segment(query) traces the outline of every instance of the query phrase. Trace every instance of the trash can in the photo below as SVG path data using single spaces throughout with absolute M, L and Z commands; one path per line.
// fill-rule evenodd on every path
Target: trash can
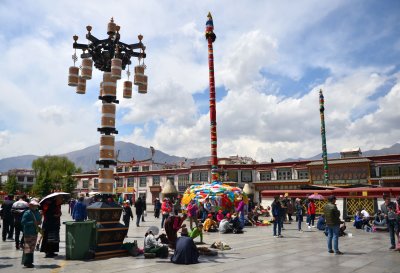
M 78 260 L 87 258 L 89 253 L 90 248 L 95 245 L 96 221 L 87 221 L 81 222 L 69 221 L 65 222 L 66 228 L 66 259 L 71 260 Z

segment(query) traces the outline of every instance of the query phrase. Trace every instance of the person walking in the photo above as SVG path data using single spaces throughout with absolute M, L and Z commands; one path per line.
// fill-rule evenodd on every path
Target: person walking
M 14 228 L 14 217 L 12 213 L 12 207 L 14 203 L 14 195 L 10 194 L 6 197 L 6 198 L 1 207 L 3 223 L 2 238 L 3 241 L 6 241 L 6 239 L 13 240 Z
M 130 205 L 128 201 L 124 201 L 123 204 L 123 210 L 122 212 L 123 216 L 122 216 L 125 227 L 128 227 L 128 231 L 129 229 L 130 220 L 133 220 L 133 214 Z
M 292 216 L 294 212 L 295 209 L 293 204 L 291 200 L 289 199 L 288 198 L 287 207 L 288 221 L 291 222 L 293 221 Z
M 332 195 L 328 197 L 328 202 L 324 207 L 324 213 L 326 221 L 328 235 L 327 236 L 327 240 L 328 252 L 331 253 L 335 253 L 336 255 L 340 255 L 344 254 L 339 250 L 339 233 L 341 221 L 340 218 L 340 212 L 337 207 L 336 204 L 336 196 Z M 332 247 L 332 240 L 333 242 L 333 250 Z
M 163 201 L 161 208 L 162 214 L 161 228 L 163 229 L 164 227 L 164 223 L 167 218 L 168 218 L 170 213 L 171 213 L 172 209 L 172 205 L 169 199 L 170 198 L 164 198 Z
M 40 252 L 44 252 L 46 258 L 51 258 L 57 256 L 56 252 L 59 252 L 60 232 L 60 228 L 61 224 L 60 219 L 62 214 L 61 212 L 62 196 L 58 196 L 47 200 L 42 203 L 42 211 L 44 219 L 42 227 L 43 229 L 43 237 Z
M 142 201 L 143 212 L 142 215 L 142 222 L 146 222 L 145 221 L 144 217 L 147 216 L 147 209 L 146 200 L 146 196 L 143 196 Z
M 161 207 L 161 203 L 158 197 L 157 197 L 154 202 L 154 216 L 155 218 L 159 218 L 160 214 Z
M 245 225 L 245 204 L 242 196 L 240 196 L 236 199 L 239 201 L 238 205 L 235 209 L 235 211 L 239 214 L 240 224 L 241 228 L 243 229 Z
M 143 202 L 141 196 L 138 196 L 140 197 L 136 200 L 135 205 L 136 219 L 136 226 L 139 227 L 140 221 L 144 210 L 143 209 Z
M 271 208 L 273 220 L 273 235 L 275 238 L 279 237 L 283 237 L 281 234 L 281 219 L 283 216 L 283 212 L 279 198 L 279 196 L 275 196 L 274 199 L 273 203 L 271 204 Z M 278 229 L 278 234 L 277 231 L 277 227 Z
M 316 208 L 315 201 L 312 199 L 311 198 L 307 208 L 309 217 L 308 228 L 315 227 L 315 220 Z
M 21 221 L 23 231 L 24 235 L 24 245 L 22 259 L 22 263 L 25 267 L 29 268 L 33 268 L 34 254 L 37 238 L 38 233 L 40 229 L 38 228 L 41 223 L 41 216 L 38 210 L 39 203 L 35 200 L 32 200 L 29 204 L 29 209 L 24 212 Z
M 193 227 L 193 222 L 194 222 L 196 227 L 198 227 L 198 216 L 197 218 L 198 212 L 199 210 L 195 200 L 193 198 L 188 205 L 187 208 L 187 213 L 189 218 L 190 224 L 190 228 L 192 231 Z
M 13 204 L 12 208 L 12 212 L 14 219 L 15 240 L 15 245 L 17 250 L 18 250 L 22 247 L 23 247 L 24 242 L 24 238 L 22 228 L 21 220 L 24 213 L 28 208 L 29 206 L 27 202 L 24 200 L 26 200 L 26 196 L 21 196 L 18 201 Z M 20 235 L 22 232 L 22 237 L 20 241 Z
M 302 228 L 303 216 L 303 207 L 300 198 L 296 198 L 295 203 L 295 205 L 296 217 L 298 225 L 298 231 L 301 232 L 302 232 Z
M 78 200 L 78 201 L 74 206 L 73 210 L 72 215 L 73 220 L 78 221 L 85 221 L 87 218 L 87 208 L 84 202 L 84 198 L 82 195 Z

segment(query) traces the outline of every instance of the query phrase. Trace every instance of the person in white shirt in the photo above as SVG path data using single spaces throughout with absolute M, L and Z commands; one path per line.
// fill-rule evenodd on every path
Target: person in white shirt
M 362 228 L 368 231 L 370 231 L 372 228 L 369 222 L 370 218 L 370 215 L 365 208 L 363 208 L 360 213 L 361 213 L 361 214 L 363 218 Z

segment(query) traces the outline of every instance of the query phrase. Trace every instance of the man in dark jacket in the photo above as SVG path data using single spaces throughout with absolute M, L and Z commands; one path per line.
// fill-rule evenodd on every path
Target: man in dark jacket
M 339 255 L 343 254 L 339 249 L 339 244 L 338 242 L 340 226 L 341 222 L 340 217 L 340 212 L 337 208 L 336 204 L 336 197 L 332 195 L 328 197 L 328 202 L 325 206 L 324 208 L 324 212 L 326 223 L 328 235 L 327 237 L 328 251 L 330 253 L 336 253 L 334 254 Z M 332 239 L 333 241 L 333 251 L 332 248 Z
M 130 219 L 131 220 L 133 220 L 133 214 L 130 205 L 128 201 L 124 201 L 123 204 L 123 212 L 122 216 L 123 220 L 125 226 L 129 228 Z
M 391 247 L 388 249 L 395 249 L 395 235 L 397 228 L 398 230 L 398 225 L 396 219 L 395 209 L 396 207 L 395 203 L 391 201 L 390 196 L 383 196 L 384 202 L 381 206 L 381 210 L 385 220 L 386 220 L 389 231 L 389 235 L 391 244 Z
M 145 212 L 147 208 L 146 207 L 146 196 L 143 196 L 142 201 L 143 205 L 142 203 L 143 210 L 142 217 L 142 222 L 145 222 L 144 216 L 145 218 Z
M 177 264 L 193 264 L 198 263 L 199 253 L 197 248 L 192 238 L 188 237 L 187 228 L 183 228 L 181 233 L 181 237 L 178 238 L 176 242 L 176 247 L 173 255 L 171 258 L 171 262 Z
M 14 217 L 12 213 L 12 206 L 14 202 L 14 196 L 12 195 L 8 195 L 7 200 L 5 200 L 1 207 L 2 209 L 3 228 L 2 233 L 2 240 L 6 242 L 6 238 L 12 240 L 13 240 L 14 228 Z
M 273 236 L 276 237 L 283 237 L 281 234 L 281 220 L 283 216 L 283 212 L 279 198 L 279 196 L 275 196 L 274 199 L 273 204 L 272 202 L 271 208 L 273 219 Z M 276 230 L 278 226 L 278 233 L 277 235 Z
M 137 218 L 136 219 L 136 224 L 138 228 L 139 226 L 139 222 L 140 224 L 141 217 L 143 213 L 143 204 L 142 199 L 139 195 L 139 197 L 135 203 L 135 210 Z

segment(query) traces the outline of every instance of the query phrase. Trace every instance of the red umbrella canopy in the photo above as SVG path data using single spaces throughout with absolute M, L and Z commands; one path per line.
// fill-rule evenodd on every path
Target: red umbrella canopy
M 325 197 L 319 194 L 313 194 L 308 197 L 309 199 L 320 200 L 324 200 L 325 198 Z

